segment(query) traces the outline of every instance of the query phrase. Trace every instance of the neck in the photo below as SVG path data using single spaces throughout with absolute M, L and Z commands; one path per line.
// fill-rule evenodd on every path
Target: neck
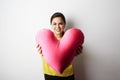
M 54 34 L 57 39 L 61 39 L 63 37 L 64 33 L 63 31 L 61 34 L 55 34 L 54 32 Z
M 56 34 L 54 35 L 58 38 L 62 38 L 62 34 Z

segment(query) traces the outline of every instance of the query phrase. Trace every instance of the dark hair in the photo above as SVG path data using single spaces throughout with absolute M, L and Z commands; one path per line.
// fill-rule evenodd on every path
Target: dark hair
M 65 16 L 61 13 L 59 12 L 54 13 L 51 17 L 50 22 L 51 24 L 53 19 L 53 18 L 57 17 L 61 17 L 65 24 L 66 24 Z

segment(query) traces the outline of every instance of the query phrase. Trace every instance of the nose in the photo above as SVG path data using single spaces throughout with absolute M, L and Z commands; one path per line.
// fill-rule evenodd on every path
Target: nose
M 60 28 L 60 25 L 58 23 L 56 27 L 59 28 Z

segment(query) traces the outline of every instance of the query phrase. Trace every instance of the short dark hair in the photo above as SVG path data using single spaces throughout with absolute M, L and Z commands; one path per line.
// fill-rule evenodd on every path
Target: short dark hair
M 65 16 L 60 12 L 57 12 L 55 13 L 51 16 L 50 23 L 52 23 L 53 18 L 57 17 L 61 17 L 65 24 L 66 24 Z

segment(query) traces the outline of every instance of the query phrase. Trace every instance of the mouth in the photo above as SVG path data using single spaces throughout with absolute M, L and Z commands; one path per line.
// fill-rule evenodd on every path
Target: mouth
M 61 32 L 61 30 L 60 29 L 56 29 L 56 32 Z
M 61 34 L 61 30 L 56 30 L 56 34 Z

